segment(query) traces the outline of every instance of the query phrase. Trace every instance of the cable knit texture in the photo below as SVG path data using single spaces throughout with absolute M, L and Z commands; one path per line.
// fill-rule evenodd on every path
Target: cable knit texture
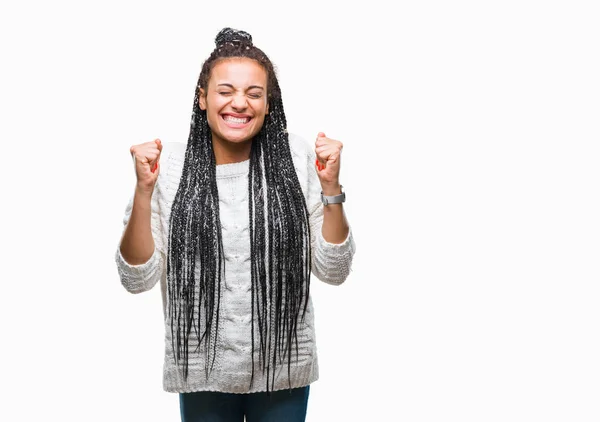
M 160 281 L 165 319 L 165 350 L 163 388 L 170 392 L 214 391 L 234 393 L 265 392 L 267 382 L 260 369 L 256 366 L 253 381 L 250 386 L 252 365 L 251 314 L 250 243 L 248 213 L 248 183 L 249 161 L 230 164 L 218 165 L 216 170 L 221 223 L 226 264 L 221 306 L 216 358 L 212 372 L 206 377 L 203 348 L 189 357 L 189 374 L 187 382 L 182 379 L 175 364 L 171 344 L 170 322 L 167 315 L 166 272 L 167 238 L 172 203 L 178 188 L 183 166 L 186 145 L 182 143 L 164 143 L 161 158 L 161 171 L 151 199 L 151 224 L 155 247 L 154 253 L 147 262 L 139 265 L 130 265 L 123 258 L 118 247 L 115 256 L 118 272 L 123 285 L 130 293 L 139 293 L 151 289 Z M 342 244 L 329 244 L 322 236 L 323 205 L 320 200 L 320 185 L 314 166 L 316 156 L 305 139 L 290 134 L 290 145 L 296 171 L 305 196 L 310 216 L 313 276 L 327 283 L 337 285 L 345 281 L 350 271 L 355 248 L 351 231 Z M 309 298 L 306 316 L 298 328 L 298 359 L 292 354 L 291 374 L 288 379 L 287 362 L 277 368 L 274 390 L 306 386 L 318 379 L 318 364 L 312 302 Z M 126 208 L 123 224 L 127 225 L 134 201 L 132 197 Z M 190 351 L 195 350 L 197 344 L 190 336 Z

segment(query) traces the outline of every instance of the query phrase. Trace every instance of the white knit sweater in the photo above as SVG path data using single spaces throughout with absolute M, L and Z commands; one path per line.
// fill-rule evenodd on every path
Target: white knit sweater
M 218 165 L 216 170 L 224 253 L 226 262 L 224 284 L 221 292 L 220 317 L 216 358 L 212 372 L 206 378 L 203 347 L 198 353 L 193 353 L 198 343 L 190 335 L 189 375 L 186 383 L 175 366 L 171 344 L 170 322 L 167 315 L 166 270 L 167 238 L 171 208 L 181 177 L 186 145 L 182 143 L 164 143 L 161 158 L 161 170 L 153 193 L 151 224 L 156 250 L 146 263 L 132 266 L 126 262 L 117 247 L 115 259 L 122 284 L 129 292 L 136 293 L 147 291 L 160 281 L 165 319 L 165 350 L 163 388 L 170 392 L 214 391 L 237 393 L 266 391 L 266 381 L 260 369 L 256 367 L 252 387 L 250 383 L 252 365 L 251 316 L 250 246 L 248 212 L 248 180 L 249 160 L 238 163 Z M 320 184 L 315 169 L 315 153 L 305 140 L 290 134 L 290 146 L 295 167 L 306 201 L 310 217 L 312 252 L 312 274 L 325 283 L 338 284 L 344 282 L 350 271 L 355 248 L 351 230 L 343 244 L 332 244 L 325 241 L 321 233 L 323 209 L 320 199 Z M 318 379 L 318 365 L 312 302 L 310 298 L 304 323 L 298 325 L 298 361 L 294 350 L 289 381 L 292 388 L 305 386 Z M 273 390 L 289 388 L 287 362 L 278 367 Z M 127 224 L 132 211 L 133 197 L 127 206 L 123 223 Z

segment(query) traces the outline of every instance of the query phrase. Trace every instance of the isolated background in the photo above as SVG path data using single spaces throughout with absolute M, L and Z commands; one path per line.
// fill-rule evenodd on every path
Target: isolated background
M 347 194 L 346 212 L 353 227 L 358 248 L 351 277 L 340 288 L 313 283 L 321 377 L 312 387 L 307 421 L 600 421 L 599 267 L 600 241 L 599 154 L 600 76 L 598 12 L 592 1 L 452 1 L 384 2 L 251 2 L 63 1 L 17 1 L 0 7 L 1 229 L 1 419 L 5 421 L 177 421 L 178 397 L 162 391 L 163 327 L 159 289 L 131 296 L 120 286 L 113 258 L 122 230 L 123 211 L 136 183 L 128 147 L 160 137 L 164 142 L 187 141 L 194 89 L 202 61 L 212 52 L 214 36 L 224 25 L 249 31 L 278 68 L 290 130 L 312 141 L 319 131 L 344 142 L 342 178 Z

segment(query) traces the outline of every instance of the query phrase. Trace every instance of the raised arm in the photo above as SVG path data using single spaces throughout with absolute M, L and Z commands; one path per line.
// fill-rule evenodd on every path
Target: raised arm
M 318 135 L 315 145 L 315 161 L 309 170 L 309 200 L 308 204 L 311 222 L 313 258 L 312 270 L 316 277 L 329 284 L 340 284 L 345 281 L 350 272 L 355 249 L 352 233 L 344 212 L 343 203 L 331 203 L 324 205 L 321 201 L 321 191 L 324 196 L 335 197 L 343 192 L 339 181 L 341 154 L 343 146 L 341 142 L 328 138 L 322 132 Z
M 159 139 L 155 141 L 133 146 L 130 150 L 135 162 L 135 168 L 137 181 L 134 195 L 127 207 L 124 220 L 125 227 L 116 256 L 117 265 L 122 283 L 127 290 L 133 293 L 137 293 L 148 290 L 154 286 L 164 271 L 164 259 L 156 248 L 155 237 L 158 233 L 153 233 L 152 219 L 158 221 L 158 205 L 153 197 L 154 188 L 156 184 L 160 170 L 160 156 L 162 149 L 162 144 Z M 157 232 L 159 224 L 154 224 L 155 232 Z
M 324 133 L 320 132 L 315 143 L 315 147 L 317 172 L 323 195 L 328 197 L 343 194 L 339 180 L 341 153 L 343 145 L 340 141 L 334 140 L 326 137 Z M 344 213 L 343 207 L 343 203 L 331 203 L 323 207 L 323 213 L 322 234 L 325 240 L 330 243 L 339 244 L 343 242 L 347 237 L 349 232 L 349 226 Z

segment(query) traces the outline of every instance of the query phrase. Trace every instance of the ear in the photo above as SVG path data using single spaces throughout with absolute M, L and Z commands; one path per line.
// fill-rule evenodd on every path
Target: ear
M 199 91 L 199 106 L 201 110 L 206 110 L 206 93 L 204 89 L 200 88 Z

